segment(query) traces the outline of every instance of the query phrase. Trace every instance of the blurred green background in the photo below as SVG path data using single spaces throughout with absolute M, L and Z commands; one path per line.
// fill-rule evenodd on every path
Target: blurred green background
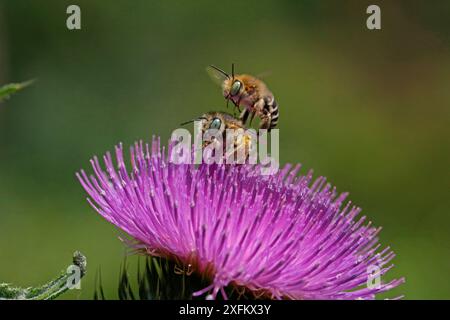
M 90 208 L 73 173 L 82 168 L 90 169 L 88 160 L 95 154 L 101 155 L 119 142 L 129 144 L 138 139 L 149 140 L 154 133 L 166 139 L 179 123 L 212 109 L 224 110 L 225 104 L 219 89 L 208 77 L 204 67 L 212 63 L 227 69 L 234 61 L 238 72 L 258 73 L 271 72 L 265 79 L 279 101 L 280 113 L 281 162 L 301 162 L 307 169 L 314 168 L 316 175 L 324 175 L 342 191 L 350 191 L 350 197 L 376 225 L 382 225 L 381 242 L 396 251 L 395 266 L 385 280 L 405 275 L 407 282 L 386 296 L 404 295 L 409 299 L 450 299 L 449 171 L 450 120 L 450 1 L 263 1 L 110 1 L 88 0 L 66 1 L 0 0 L 0 84 L 38 78 L 36 83 L 0 105 L 0 280 L 23 286 L 36 285 L 46 282 L 69 263 L 73 250 L 81 250 L 88 258 L 88 272 L 81 289 L 68 292 L 63 298 L 92 299 L 96 271 L 100 266 L 107 297 L 115 297 L 120 264 L 124 255 L 124 246 L 117 238 L 117 231 Z M 66 27 L 66 7 L 74 2 L 82 8 L 82 31 L 69 31 Z M 380 5 L 382 12 L 382 31 L 369 31 L 366 27 L 366 7 L 373 3 Z

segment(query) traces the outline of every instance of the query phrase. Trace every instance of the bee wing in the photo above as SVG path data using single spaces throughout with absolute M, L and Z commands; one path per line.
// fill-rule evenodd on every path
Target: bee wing
M 260 79 L 264 79 L 271 76 L 272 75 L 272 71 L 268 70 L 264 71 L 256 75 L 256 78 Z
M 206 69 L 207 72 L 213 81 L 217 84 L 221 86 L 226 79 L 230 77 L 225 73 L 218 69 L 212 66 L 208 66 Z

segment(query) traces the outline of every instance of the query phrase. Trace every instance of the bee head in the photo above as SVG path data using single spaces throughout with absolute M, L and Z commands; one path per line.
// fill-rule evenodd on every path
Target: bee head
M 203 140 L 206 146 L 207 145 L 217 140 L 218 136 L 222 136 L 225 131 L 225 126 L 226 124 L 224 119 L 219 113 L 215 112 L 208 112 L 202 116 L 203 120 L 202 125 L 202 130 Z

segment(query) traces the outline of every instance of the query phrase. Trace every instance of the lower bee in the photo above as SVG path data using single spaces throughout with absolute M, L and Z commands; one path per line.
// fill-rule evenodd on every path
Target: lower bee
M 240 154 L 244 159 L 242 160 L 247 160 L 249 156 L 253 138 L 250 131 L 247 131 L 241 120 L 236 118 L 230 114 L 222 112 L 208 112 L 197 118 L 181 125 L 196 121 L 200 121 L 202 138 L 202 147 L 204 148 L 211 145 L 222 149 L 225 159 L 235 158 L 239 159 Z M 227 134 L 231 133 L 233 136 L 227 138 Z
M 221 84 L 223 91 L 223 95 L 227 101 L 232 101 L 238 109 L 241 105 L 245 108 L 240 115 L 240 119 L 245 125 L 250 115 L 250 124 L 256 114 L 261 118 L 260 128 L 270 130 L 276 127 L 279 116 L 278 105 L 273 95 L 264 82 L 253 76 L 245 74 L 234 75 L 234 63 L 232 66 L 232 74 L 230 75 L 221 69 L 212 65 L 207 69 L 212 78 Z

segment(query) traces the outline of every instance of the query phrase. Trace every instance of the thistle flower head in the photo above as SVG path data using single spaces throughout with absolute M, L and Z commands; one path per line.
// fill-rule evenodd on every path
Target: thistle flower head
M 377 238 L 380 228 L 375 228 L 363 217 L 357 217 L 361 210 L 345 202 L 347 194 L 338 194 L 322 176 L 313 181 L 311 171 L 306 175 L 298 175 L 300 166 L 287 165 L 274 175 L 262 176 L 257 165 L 206 165 L 174 164 L 169 161 L 172 151 L 160 147 L 159 139 L 154 139 L 151 146 L 140 142 L 131 147 L 131 173 L 126 168 L 122 145 L 116 147 L 116 166 L 110 153 L 103 156 L 105 171 L 96 156 L 91 162 L 95 175 L 89 176 L 83 171 L 77 175 L 82 185 L 89 195 L 88 201 L 100 215 L 135 239 L 138 247 L 151 255 L 171 259 L 210 279 L 211 284 L 195 294 L 216 298 L 219 293 L 226 299 L 225 287 L 230 285 L 245 289 L 268 298 L 285 299 L 374 299 L 375 295 L 389 290 L 402 283 L 402 279 L 368 285 L 373 269 L 381 279 L 392 266 L 390 262 L 395 254 L 388 248 L 380 249 Z

